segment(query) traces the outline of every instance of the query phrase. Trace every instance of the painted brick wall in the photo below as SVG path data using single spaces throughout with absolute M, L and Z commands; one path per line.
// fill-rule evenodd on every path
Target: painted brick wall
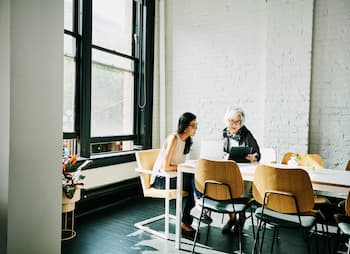
M 343 168 L 350 155 L 350 109 L 350 103 L 347 99 L 350 94 L 349 76 L 350 68 L 350 1 L 346 0 L 295 0 L 241 1 L 177 0 L 166 2 L 166 46 L 167 134 L 175 129 L 178 116 L 185 111 L 192 111 L 198 115 L 199 129 L 195 138 L 194 153 L 196 157 L 200 140 L 219 138 L 224 125 L 223 116 L 225 108 L 230 105 L 242 106 L 247 112 L 247 124 L 258 140 L 260 146 L 273 147 L 278 151 L 278 161 L 284 152 L 290 151 L 320 153 L 325 159 L 327 167 Z
M 247 117 L 247 125 L 252 131 L 258 140 L 262 142 L 263 126 L 263 88 L 262 77 L 264 62 L 263 58 L 265 35 L 265 1 L 247 1 L 177 0 L 175 1 L 166 1 L 166 62 L 167 110 L 168 133 L 175 130 L 179 115 L 186 111 L 194 112 L 198 116 L 199 128 L 194 142 L 193 155 L 197 157 L 199 144 L 201 139 L 216 139 L 221 137 L 221 132 L 224 127 L 223 117 L 225 109 L 230 105 L 236 105 L 245 109 Z
M 313 1 L 275 1 L 268 1 L 267 8 L 267 19 L 266 64 L 266 85 L 264 103 L 265 108 L 264 111 L 265 118 L 264 125 L 264 144 L 268 147 L 272 147 L 277 149 L 278 162 L 286 151 L 307 152 L 308 148 L 309 114 L 310 88 L 310 79 L 312 35 L 312 23 Z
M 350 159 L 350 47 L 350 0 L 317 0 L 315 7 L 315 25 L 314 40 L 312 82 L 310 137 L 310 151 L 314 153 L 319 153 L 326 158 L 326 166 L 334 168 L 344 169 L 348 160 Z

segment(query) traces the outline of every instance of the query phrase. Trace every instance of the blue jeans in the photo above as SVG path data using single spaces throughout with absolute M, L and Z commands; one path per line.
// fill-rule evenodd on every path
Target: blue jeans
M 194 178 L 194 174 L 184 173 L 183 176 L 183 190 L 187 192 L 188 192 L 188 196 L 184 198 L 185 204 L 184 203 L 182 222 L 187 225 L 191 225 L 193 221 L 193 217 L 190 214 L 191 210 L 195 205 L 195 203 L 193 194 Z M 154 188 L 159 189 L 165 189 L 165 177 L 159 176 L 157 176 L 153 185 Z M 177 184 L 176 179 L 177 178 L 171 178 L 170 181 L 170 189 L 176 189 Z

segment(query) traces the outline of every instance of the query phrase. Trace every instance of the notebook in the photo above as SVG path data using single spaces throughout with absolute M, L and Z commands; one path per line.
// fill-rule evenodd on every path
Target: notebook
M 233 160 L 237 162 L 238 163 L 246 163 L 250 162 L 249 160 L 245 159 L 246 156 L 251 153 L 252 148 L 250 147 L 232 147 L 230 150 L 229 156 L 229 160 Z

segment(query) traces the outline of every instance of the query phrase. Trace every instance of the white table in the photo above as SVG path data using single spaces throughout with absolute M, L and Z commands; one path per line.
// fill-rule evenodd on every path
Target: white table
M 327 196 L 341 198 L 345 199 L 350 188 L 350 172 L 332 169 L 311 169 L 303 168 L 308 172 L 315 191 L 320 194 Z M 181 228 L 182 206 L 182 191 L 183 173 L 190 173 L 194 174 L 195 165 L 196 161 L 189 161 L 185 163 L 180 165 L 179 165 L 177 173 L 177 187 L 176 210 L 176 226 L 175 245 L 176 249 L 180 249 L 181 237 Z M 260 164 L 256 163 L 238 163 L 242 175 L 243 181 L 253 181 L 253 179 L 256 167 Z M 271 164 L 272 166 L 276 166 L 280 168 L 291 168 L 287 165 L 281 164 Z

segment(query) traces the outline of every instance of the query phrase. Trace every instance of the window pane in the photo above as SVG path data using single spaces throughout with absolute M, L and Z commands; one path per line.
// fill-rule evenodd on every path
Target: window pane
M 92 75 L 91 108 L 91 137 L 109 136 L 128 135 L 133 134 L 133 100 L 134 96 L 133 83 L 133 61 L 96 50 L 92 50 Z
M 74 112 L 75 100 L 74 102 L 75 96 L 75 77 L 76 77 L 75 73 L 76 69 L 75 60 L 75 39 L 69 35 L 65 35 L 64 38 L 64 97 L 63 102 L 64 100 L 63 111 L 63 132 L 74 132 Z
M 133 142 L 133 140 L 127 140 L 123 141 L 116 141 L 110 142 L 96 143 L 92 143 L 90 147 L 90 151 L 92 154 L 105 153 L 114 152 L 129 151 L 134 149 Z
M 64 0 L 64 28 L 71 31 L 73 30 L 73 0 Z
M 92 36 L 93 44 L 130 55 L 132 51 L 132 6 L 133 0 L 93 0 L 93 9 Z

